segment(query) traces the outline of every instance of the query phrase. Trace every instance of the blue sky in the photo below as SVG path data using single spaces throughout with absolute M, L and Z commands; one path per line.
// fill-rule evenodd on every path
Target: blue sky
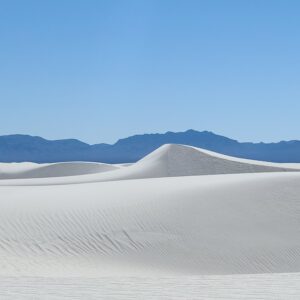
M 74 137 L 90 143 L 103 142 L 113 142 L 119 138 L 138 133 L 181 131 L 191 128 L 199 130 L 208 130 L 244 141 L 276 141 L 284 139 L 300 139 L 300 34 L 300 1 L 253 0 L 249 1 L 202 0 L 65 0 L 1 0 L 0 8 L 0 134 L 25 133 L 53 139 Z

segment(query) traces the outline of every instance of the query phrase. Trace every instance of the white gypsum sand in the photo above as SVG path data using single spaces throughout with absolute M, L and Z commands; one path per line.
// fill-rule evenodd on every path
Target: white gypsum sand
M 41 164 L 25 162 L 26 163 L 0 163 L 0 179 L 10 179 L 33 178 L 39 178 L 60 177 L 81 175 L 88 174 L 97 174 L 108 171 L 115 170 L 120 168 L 120 166 L 101 163 L 83 162 L 67 162 L 55 163 Z
M 0 165 L 0 170 L 3 169 L 1 177 L 0 185 L 51 185 L 96 182 L 115 181 L 131 179 L 153 178 L 182 176 L 201 175 L 253 173 L 270 172 L 290 172 L 300 170 L 300 164 L 285 164 L 273 163 L 242 159 L 223 155 L 213 152 L 189 146 L 168 144 L 159 148 L 134 164 L 124 165 L 112 165 L 92 163 L 78 163 L 80 167 L 75 167 L 76 163 L 62 163 L 42 165 L 34 164 L 33 168 L 37 178 L 31 178 L 29 170 L 24 176 L 24 167 L 20 163 L 21 172 L 16 172 L 17 165 L 11 166 L 12 172 L 7 164 Z M 58 176 L 56 170 L 64 169 L 63 173 L 69 176 Z M 44 169 L 51 171 L 51 176 L 43 177 Z M 79 170 L 81 170 L 80 176 L 78 176 Z
M 133 294 L 115 294 L 119 287 L 112 282 L 122 282 L 135 287 L 139 286 L 147 293 L 139 297 L 147 299 L 177 299 L 183 294 L 175 289 L 179 281 L 192 288 L 185 290 L 186 299 L 212 299 L 221 295 L 220 288 L 225 299 L 231 299 L 233 281 L 236 282 L 240 297 L 244 291 L 246 299 L 255 299 L 254 287 L 263 279 L 273 290 L 268 294 L 259 294 L 259 299 L 279 295 L 284 300 L 299 296 L 300 287 L 296 285 L 297 294 L 277 294 L 271 278 L 283 278 L 288 286 L 293 285 L 299 277 L 286 274 L 281 277 L 276 273 L 296 273 L 300 271 L 300 174 L 297 170 L 298 165 L 265 163 L 233 158 L 192 147 L 177 145 L 165 145 L 138 162 L 128 166 L 112 166 L 103 170 L 103 164 L 74 163 L 52 164 L 24 168 L 24 164 L 5 165 L 0 184 L 0 275 L 4 284 L 11 285 L 12 293 L 21 293 L 11 282 L 44 282 L 45 286 L 62 279 L 75 289 L 77 280 L 91 286 L 102 278 L 107 287 L 93 290 L 89 297 L 99 298 L 103 292 L 107 299 L 135 299 Z M 43 166 L 51 170 L 51 177 L 45 178 L 42 170 L 40 178 L 29 178 L 29 170 L 34 170 L 35 177 Z M 207 287 L 210 283 L 212 288 L 197 292 L 197 283 Z M 66 176 L 52 177 L 60 174 L 60 167 Z M 146 292 L 147 288 L 154 291 L 154 296 Z M 249 294 L 243 284 L 252 289 Z M 150 284 L 141 283 L 142 278 Z M 150 278 L 161 278 L 158 282 Z

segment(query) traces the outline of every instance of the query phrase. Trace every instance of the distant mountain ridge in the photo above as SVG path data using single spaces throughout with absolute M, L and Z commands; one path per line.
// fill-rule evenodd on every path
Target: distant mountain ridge
M 115 144 L 98 144 L 90 145 L 75 139 L 49 140 L 40 137 L 27 135 L 10 135 L 0 136 L 0 162 L 22 162 L 27 161 L 41 163 L 52 162 L 75 161 L 89 161 L 109 163 L 116 163 L 135 162 L 164 144 L 183 144 L 197 147 L 236 157 L 275 162 L 300 162 L 300 141 L 283 141 L 276 143 L 261 143 L 241 142 L 207 131 L 198 131 L 190 129 L 184 132 L 171 132 L 151 134 L 136 135 L 126 138 L 118 140 Z

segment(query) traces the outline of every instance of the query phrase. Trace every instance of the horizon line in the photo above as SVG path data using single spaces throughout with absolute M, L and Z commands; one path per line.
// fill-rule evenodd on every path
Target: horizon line
M 108 143 L 104 142 L 92 143 L 86 142 L 78 138 L 71 137 L 69 138 L 62 138 L 56 139 L 46 138 L 40 135 L 24 134 L 17 133 L 7 134 L 0 135 L 0 138 L 3 137 L 21 136 L 25 137 L 40 138 L 47 141 L 62 141 L 71 140 L 78 141 L 85 144 L 90 146 L 102 144 L 111 145 L 115 145 L 118 141 L 133 137 L 139 136 L 152 135 L 156 135 L 177 134 L 190 132 L 203 133 L 207 133 L 218 136 L 222 137 L 235 141 L 239 143 L 265 144 L 275 144 L 283 142 L 300 142 L 300 140 L 296 139 L 287 140 L 283 140 L 268 142 L 260 141 L 256 142 L 248 141 L 241 141 L 237 139 L 236 139 L 207 130 L 202 130 L 188 129 L 184 131 L 170 131 L 150 133 L 149 132 L 145 133 L 139 133 L 130 135 L 122 138 L 118 138 L 114 143 Z

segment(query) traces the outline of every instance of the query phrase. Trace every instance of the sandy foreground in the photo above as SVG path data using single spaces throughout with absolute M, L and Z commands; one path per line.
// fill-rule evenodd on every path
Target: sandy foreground
M 233 158 L 192 147 L 177 145 L 164 145 L 134 165 L 113 165 L 77 162 L 39 165 L 30 163 L 10 164 L 0 164 L 0 299 L 300 299 L 300 203 L 300 165 L 265 163 Z

